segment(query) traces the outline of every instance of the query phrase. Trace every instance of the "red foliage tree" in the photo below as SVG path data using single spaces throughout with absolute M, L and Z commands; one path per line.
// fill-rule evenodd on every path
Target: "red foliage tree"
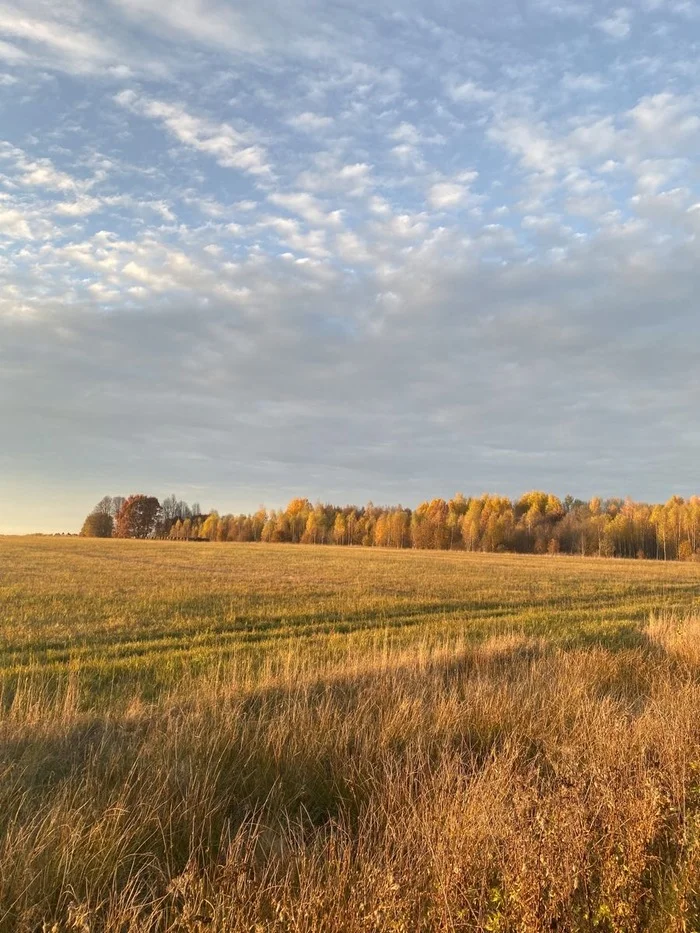
M 157 498 L 140 494 L 128 496 L 121 507 L 117 517 L 115 535 L 121 538 L 147 538 L 154 533 L 160 514 L 160 505 Z

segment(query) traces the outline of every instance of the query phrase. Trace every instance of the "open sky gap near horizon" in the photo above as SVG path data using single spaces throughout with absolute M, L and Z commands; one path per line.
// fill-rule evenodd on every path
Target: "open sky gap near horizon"
M 0 0 L 0 533 L 75 530 L 102 494 L 171 493 L 227 512 L 281 505 L 296 494 L 336 502 L 416 503 L 431 496 L 490 491 L 513 496 L 533 487 L 584 497 L 619 495 L 652 502 L 700 491 L 699 241 L 700 193 L 698 189 L 700 5 L 682 0 L 646 0 L 628 5 L 600 0 L 401 1 L 384 10 L 363 0 L 351 2 L 160 0 Z

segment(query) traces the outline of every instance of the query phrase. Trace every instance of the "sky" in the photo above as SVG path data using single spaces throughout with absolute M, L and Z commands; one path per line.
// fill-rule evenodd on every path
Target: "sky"
M 534 487 L 583 497 L 621 495 L 655 502 L 700 491 L 700 5 L 690 0 L 640 0 L 627 7 L 603 0 L 402 0 L 389 4 L 298 0 L 0 0 L 0 532 L 75 531 L 98 498 L 135 492 L 178 496 L 224 512 L 282 505 L 295 494 L 325 501 L 414 505 L 425 498 L 490 491 L 514 496 Z

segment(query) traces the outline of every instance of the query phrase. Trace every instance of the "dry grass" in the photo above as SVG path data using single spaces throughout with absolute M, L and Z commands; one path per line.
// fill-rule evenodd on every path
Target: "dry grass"
M 700 925 L 700 639 L 697 568 L 591 561 L 269 548 L 0 541 L 3 638 L 0 731 L 0 930 L 377 931 L 698 930 Z M 164 604 L 180 608 L 169 640 Z M 195 642 L 208 625 L 213 637 Z

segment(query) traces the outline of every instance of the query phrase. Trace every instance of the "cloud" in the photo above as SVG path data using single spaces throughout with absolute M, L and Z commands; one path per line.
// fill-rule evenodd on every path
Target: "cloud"
M 402 121 L 389 135 L 390 139 L 406 144 L 411 147 L 436 144 L 441 145 L 445 143 L 445 139 L 441 134 L 431 133 L 426 133 L 422 131 L 412 123 L 407 121 Z
M 700 443 L 692 418 L 700 399 L 695 358 L 700 229 L 695 164 L 700 138 L 696 53 L 700 22 L 676 0 L 624 8 L 598 0 L 533 0 L 508 6 L 474 0 L 467 20 L 443 4 L 403 0 L 388 14 L 366 1 L 319 7 L 308 0 L 230 3 L 225 0 L 113 0 L 109 3 L 0 1 L 0 106 L 0 428 L 3 432 L 3 497 L 8 484 L 55 482 L 81 515 L 93 502 L 78 501 L 77 482 L 94 481 L 98 493 L 201 484 L 209 504 L 238 509 L 301 492 L 326 498 L 415 502 L 423 496 L 486 488 L 515 493 L 536 483 L 564 492 L 661 496 L 691 490 Z M 659 434 L 654 454 L 648 452 L 648 423 Z
M 342 210 L 325 211 L 320 201 L 310 193 L 306 192 L 281 193 L 276 192 L 267 197 L 270 202 L 300 216 L 311 225 L 337 227 L 342 224 Z
M 428 195 L 428 201 L 432 207 L 439 210 L 452 208 L 464 204 L 468 197 L 469 192 L 467 186 L 451 182 L 440 182 L 432 185 L 429 190 Z
M 271 173 L 264 147 L 255 142 L 250 133 L 238 131 L 227 123 L 221 123 L 191 114 L 183 106 L 142 97 L 132 90 L 126 89 L 115 96 L 116 103 L 135 114 L 149 118 L 161 123 L 171 135 L 184 145 L 212 157 L 221 167 L 237 169 L 254 175 L 265 176 Z
M 576 74 L 566 73 L 562 79 L 562 87 L 567 90 L 576 92 L 597 93 L 605 89 L 609 83 L 599 74 Z
M 294 128 L 303 131 L 313 133 L 327 128 L 333 125 L 333 118 L 308 111 L 292 116 L 287 120 L 288 124 Z
M 238 51 L 263 51 L 264 44 L 254 30 L 247 26 L 245 12 L 223 3 L 205 2 L 201 0 L 181 0 L 176 4 L 166 7 L 156 0 L 115 0 L 126 15 L 146 28 L 158 30 L 165 27 L 173 34 L 208 45 L 221 46 Z
M 261 220 L 260 227 L 274 230 L 281 241 L 303 256 L 310 256 L 319 259 L 326 259 L 330 254 L 327 245 L 326 232 L 322 230 L 314 230 L 304 231 L 298 221 L 290 218 L 272 217 Z
M 629 8 L 622 7 L 617 9 L 612 16 L 599 20 L 595 25 L 610 38 L 618 41 L 625 39 L 630 35 L 632 14 Z
M 0 40 L 0 59 L 11 64 L 15 64 L 27 61 L 29 57 L 26 52 L 14 45 L 3 40 Z
M 372 263 L 373 257 L 367 245 L 357 234 L 352 231 L 346 231 L 336 235 L 335 243 L 338 254 L 346 261 L 353 264 L 358 263 Z
M 109 63 L 117 63 L 120 52 L 104 37 L 80 27 L 89 17 L 74 16 L 76 8 L 66 7 L 66 11 L 70 11 L 66 20 L 53 16 L 45 4 L 29 1 L 25 3 L 4 3 L 0 9 L 0 33 L 3 37 L 0 47 L 0 57 L 7 61 L 19 63 L 33 61 L 46 65 L 53 65 L 75 73 L 89 73 L 103 68 Z M 5 40 L 9 38 L 26 44 L 27 49 L 20 48 Z
M 20 186 L 41 188 L 63 192 L 71 192 L 87 185 L 86 181 L 79 180 L 69 173 L 59 170 L 49 158 L 40 158 L 34 159 L 28 156 L 26 152 L 5 142 L 0 142 L 0 170 L 4 165 L 11 173 L 12 181 Z
M 676 150 L 690 140 L 696 141 L 700 133 L 700 117 L 697 113 L 697 102 L 689 95 L 675 95 L 669 92 L 664 92 L 659 94 L 644 96 L 629 112 L 629 116 L 638 134 L 640 141 L 664 148 L 672 148 Z
M 55 213 L 62 216 L 71 217 L 83 217 L 93 213 L 100 209 L 102 202 L 99 198 L 85 197 L 81 197 L 74 201 L 60 202 L 55 209 Z
M 67 191 L 74 190 L 77 186 L 76 180 L 66 173 L 56 170 L 49 160 L 42 160 L 24 164 L 24 172 L 19 178 L 20 185 Z
M 461 83 L 454 83 L 448 86 L 448 91 L 449 95 L 453 101 L 460 103 L 479 104 L 485 104 L 494 100 L 496 93 L 492 90 L 483 87 L 470 79 Z
M 3 209 L 0 202 L 0 236 L 15 239 L 33 239 L 31 231 L 26 218 L 21 211 L 14 209 Z
M 691 358 L 670 330 L 648 343 L 628 335 L 629 311 L 643 320 L 664 292 L 672 315 L 681 309 L 693 283 L 669 290 L 669 284 L 685 264 L 681 253 L 670 254 L 665 272 L 660 263 L 641 271 L 625 262 L 626 247 L 600 242 L 558 264 L 516 264 L 507 275 L 472 260 L 471 248 L 450 237 L 405 260 L 380 282 L 313 278 L 306 267 L 281 259 L 240 270 L 251 296 L 238 301 L 247 310 L 233 312 L 231 302 L 216 297 L 216 275 L 202 281 L 203 271 L 164 253 L 129 261 L 125 273 L 162 301 L 177 271 L 208 304 L 208 313 L 191 313 L 189 300 L 163 306 L 145 298 L 137 310 L 83 320 L 79 307 L 61 315 L 61 326 L 73 334 L 68 342 L 55 339 L 56 321 L 28 330 L 26 324 L 3 324 L 1 347 L 26 365 L 12 418 L 24 418 L 26 442 L 14 449 L 16 458 L 30 460 L 38 427 L 52 444 L 59 427 L 50 423 L 57 409 L 75 412 L 70 438 L 92 437 L 91 467 L 102 473 L 111 459 L 128 460 L 129 441 L 114 428 L 128 415 L 131 436 L 142 438 L 136 464 L 156 490 L 178 437 L 178 480 L 201 480 L 184 467 L 191 453 L 207 451 L 196 469 L 206 471 L 210 496 L 238 496 L 226 483 L 233 456 L 241 484 L 270 483 L 268 493 L 283 499 L 286 481 L 300 489 L 317 475 L 321 494 L 347 490 L 350 497 L 376 487 L 389 496 L 397 483 L 416 499 L 435 482 L 435 451 L 439 451 L 445 485 L 460 484 L 459 468 L 450 465 L 468 437 L 471 479 L 480 486 L 524 489 L 543 467 L 540 461 L 528 466 L 528 458 L 547 451 L 547 479 L 584 487 L 596 438 L 605 430 L 607 449 L 642 452 L 649 413 L 665 412 L 675 426 L 696 391 L 692 386 L 675 395 L 648 381 L 650 371 L 662 378 L 692 369 Z M 643 414 L 634 407 L 634 371 L 646 373 Z M 489 451 L 502 447 L 503 424 L 509 425 L 510 462 L 494 460 Z M 620 477 L 612 468 L 596 475 L 596 483 L 614 485 Z M 549 412 L 545 423 L 531 417 L 532 405 Z M 347 407 L 347 380 L 353 384 L 353 406 Z M 36 405 L 51 386 L 52 404 Z M 34 358 L 22 350 L 31 334 Z M 624 352 L 614 336 L 627 333 Z M 398 457 L 410 439 L 410 457 Z M 674 426 L 659 429 L 670 438 Z M 576 433 L 566 432 L 572 417 Z M 128 467 L 121 482 L 131 481 Z

